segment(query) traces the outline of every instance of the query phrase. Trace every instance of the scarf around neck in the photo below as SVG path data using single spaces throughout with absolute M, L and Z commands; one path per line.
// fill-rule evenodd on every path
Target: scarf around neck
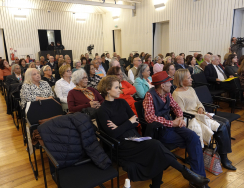
M 82 92 L 88 99 L 92 101 L 95 100 L 95 96 L 93 92 L 90 90 L 86 88 L 83 88 L 76 86 L 74 89 Z

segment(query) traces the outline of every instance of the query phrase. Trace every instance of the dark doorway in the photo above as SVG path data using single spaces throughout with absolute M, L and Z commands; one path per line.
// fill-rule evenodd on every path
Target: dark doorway
M 50 42 L 48 42 L 48 31 L 51 31 L 49 30 L 38 30 L 39 40 L 40 47 L 40 51 L 45 51 L 49 50 L 47 49 Z M 59 42 L 62 44 L 61 33 L 61 31 L 59 30 L 53 30 L 54 32 L 54 40 L 56 41 L 53 41 L 55 44 L 56 47 L 56 43 Z

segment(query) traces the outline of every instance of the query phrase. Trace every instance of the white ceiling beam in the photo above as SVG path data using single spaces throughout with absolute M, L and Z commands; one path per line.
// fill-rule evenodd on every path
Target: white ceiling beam
M 115 4 L 111 3 L 107 3 L 97 2 L 91 1 L 75 0 L 49 0 L 51 1 L 60 2 L 71 3 L 78 4 L 89 5 L 94 6 L 109 7 L 115 8 L 130 9 L 135 9 L 135 6 L 127 5 Z

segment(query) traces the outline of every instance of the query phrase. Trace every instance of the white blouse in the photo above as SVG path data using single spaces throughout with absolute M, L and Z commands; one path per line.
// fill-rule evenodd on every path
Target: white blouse
M 72 90 L 75 86 L 76 88 L 76 86 L 71 80 L 69 84 L 66 80 L 65 81 L 62 77 L 61 79 L 57 81 L 55 85 L 55 90 L 54 88 L 57 97 L 59 98 L 62 103 L 67 103 L 67 97 L 70 90 Z

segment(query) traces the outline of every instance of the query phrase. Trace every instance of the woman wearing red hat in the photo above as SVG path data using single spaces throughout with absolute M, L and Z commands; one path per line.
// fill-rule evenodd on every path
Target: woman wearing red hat
M 152 76 L 152 84 L 155 85 L 155 88 L 151 88 L 146 94 L 143 104 L 145 115 L 144 114 L 145 119 L 148 123 L 145 135 L 149 136 L 154 135 L 155 128 L 160 127 L 164 127 L 161 129 L 159 129 L 158 135 L 158 139 L 164 144 L 173 144 L 181 148 L 186 148 L 190 158 L 189 162 L 192 170 L 196 173 L 202 176 L 206 177 L 203 159 L 203 154 L 200 140 L 198 135 L 193 131 L 185 127 L 186 124 L 183 118 L 183 113 L 179 105 L 176 103 L 171 94 L 170 91 L 172 85 L 170 81 L 174 80 L 168 76 L 167 72 L 163 71 L 157 73 Z M 171 110 L 177 118 L 173 120 L 170 114 Z M 192 182 L 189 183 L 194 187 L 200 187 Z M 203 187 L 208 188 L 208 184 Z
M 161 143 L 157 140 L 151 139 L 140 142 L 126 140 L 126 138 L 137 137 L 141 137 L 135 128 L 139 124 L 137 119 L 127 102 L 123 99 L 118 99 L 121 93 L 120 86 L 120 80 L 118 77 L 109 75 L 103 78 L 98 85 L 98 90 L 105 98 L 105 100 L 97 112 L 97 123 L 101 130 L 102 130 L 110 136 L 119 140 L 120 141 L 119 152 L 119 162 L 123 169 L 128 173 L 128 177 L 133 181 L 144 181 L 152 178 L 152 183 L 151 188 L 159 188 L 162 183 L 162 178 L 163 170 L 171 166 L 177 170 L 180 171 L 184 178 L 201 186 L 209 182 L 208 179 L 198 175 L 179 163 L 172 153 Z

